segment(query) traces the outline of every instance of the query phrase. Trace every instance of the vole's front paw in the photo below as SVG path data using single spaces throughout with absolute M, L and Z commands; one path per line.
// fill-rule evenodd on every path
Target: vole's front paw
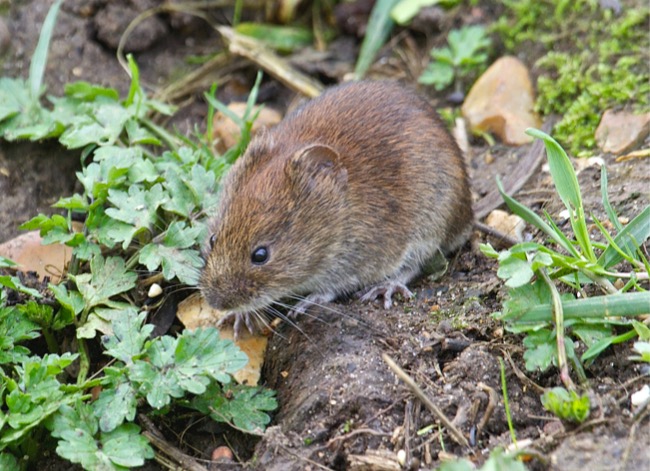
M 392 304 L 392 296 L 397 293 L 401 294 L 404 298 L 409 299 L 415 295 L 408 289 L 406 285 L 398 281 L 393 280 L 389 280 L 358 292 L 358 294 L 362 302 L 371 302 L 377 299 L 381 296 L 384 300 L 384 308 L 389 309 Z
M 292 319 L 294 319 L 298 316 L 306 313 L 308 309 L 314 306 L 321 306 L 327 303 L 332 301 L 335 297 L 335 295 L 328 293 L 324 294 L 312 294 L 306 297 L 295 305 L 287 315 Z
M 248 331 L 249 334 L 254 335 L 257 331 L 256 321 L 250 313 L 228 313 L 218 321 L 217 326 L 220 327 L 226 325 L 233 325 L 233 328 L 235 340 L 242 338 L 242 334 L 246 335 L 244 331 Z

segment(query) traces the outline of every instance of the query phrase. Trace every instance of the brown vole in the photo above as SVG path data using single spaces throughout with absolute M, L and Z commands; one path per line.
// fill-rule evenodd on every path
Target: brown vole
M 390 307 L 392 294 L 398 292 L 408 297 L 412 296 L 406 285 L 439 250 L 446 254 L 464 245 L 472 230 L 473 217 L 469 180 L 461 152 L 432 107 L 417 94 L 394 83 L 382 82 L 356 82 L 333 88 L 291 113 L 277 126 L 256 136 L 225 178 L 219 207 L 210 227 L 211 234 L 205 255 L 206 263 L 200 279 L 201 291 L 212 307 L 227 311 L 239 334 L 245 325 L 252 332 L 261 311 L 283 299 L 302 299 L 293 309 L 294 313 L 304 312 L 310 305 L 326 303 L 343 294 L 361 290 L 366 301 L 383 296 L 385 308 Z

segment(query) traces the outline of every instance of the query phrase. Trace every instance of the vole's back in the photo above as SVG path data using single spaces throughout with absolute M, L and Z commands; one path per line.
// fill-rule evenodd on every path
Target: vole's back
M 423 238 L 437 240 L 443 252 L 453 251 L 466 241 L 472 226 L 471 192 L 465 163 L 460 150 L 431 105 L 413 91 L 391 82 L 357 82 L 338 87 L 309 102 L 288 117 L 273 130 L 273 135 L 282 140 L 300 145 L 317 142 L 329 145 L 338 151 L 348 172 L 350 217 L 360 222 L 364 230 L 372 231 L 373 245 L 387 249 L 400 239 Z

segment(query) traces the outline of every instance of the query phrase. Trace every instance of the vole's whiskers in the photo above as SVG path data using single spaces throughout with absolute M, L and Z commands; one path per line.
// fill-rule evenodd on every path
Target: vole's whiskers
M 340 316 L 343 318 L 351 320 L 359 323 L 365 326 L 370 326 L 366 322 L 339 309 L 334 308 L 328 305 L 312 301 L 305 297 L 297 295 L 288 295 L 287 298 L 298 301 L 305 301 L 311 305 L 322 309 L 326 311 Z M 316 315 L 309 313 L 309 309 L 305 309 L 304 315 L 311 318 L 316 319 L 324 323 L 328 323 L 320 317 Z

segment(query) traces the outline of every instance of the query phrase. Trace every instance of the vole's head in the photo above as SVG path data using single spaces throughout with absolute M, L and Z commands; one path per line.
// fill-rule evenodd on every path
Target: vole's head
M 206 247 L 205 264 L 200 281 L 203 295 L 212 307 L 234 313 L 241 313 L 259 310 L 284 297 L 303 294 L 314 289 L 319 276 L 327 270 L 338 247 L 344 243 L 342 235 L 346 202 L 347 172 L 341 163 L 339 154 L 331 147 L 318 144 L 288 146 L 276 144 L 269 135 L 254 139 L 247 151 L 232 168 L 225 181 L 218 211 L 211 224 L 209 242 Z

